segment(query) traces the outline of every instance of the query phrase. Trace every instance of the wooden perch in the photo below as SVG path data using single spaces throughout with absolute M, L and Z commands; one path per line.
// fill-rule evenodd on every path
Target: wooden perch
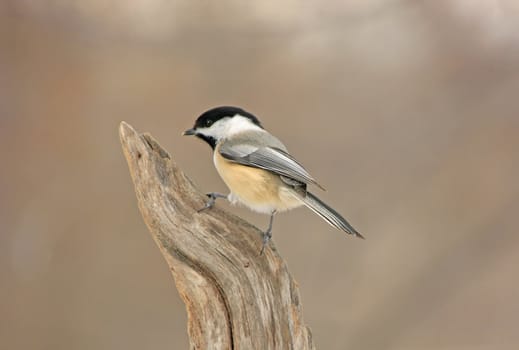
M 315 349 L 309 328 L 304 324 L 298 287 L 278 253 L 271 242 L 263 255 L 259 255 L 262 243 L 262 232 L 243 220 L 216 207 L 197 214 L 208 198 L 199 191 L 160 145 L 149 134 L 139 135 L 128 123 L 122 122 L 119 129 L 122 146 L 134 184 L 140 211 L 153 237 L 169 266 L 181 297 L 186 305 L 191 349 L 304 349 Z

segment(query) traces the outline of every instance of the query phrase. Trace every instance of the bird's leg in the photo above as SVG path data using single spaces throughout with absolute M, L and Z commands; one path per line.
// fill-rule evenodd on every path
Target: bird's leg
M 215 203 L 217 198 L 227 198 L 227 195 L 215 192 L 205 194 L 209 197 L 209 201 L 205 204 L 205 206 L 198 210 L 197 211 L 197 212 L 201 212 L 207 209 L 209 209 L 213 207 Z
M 266 231 L 264 232 L 263 237 L 263 243 L 262 248 L 260 252 L 260 255 L 262 255 L 264 251 L 267 244 L 272 237 L 272 232 L 273 220 L 275 213 L 276 215 L 276 210 L 273 210 L 271 213 L 269 225 Z

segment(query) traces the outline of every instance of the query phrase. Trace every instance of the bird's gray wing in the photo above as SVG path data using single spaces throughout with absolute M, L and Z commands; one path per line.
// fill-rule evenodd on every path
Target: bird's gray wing
M 276 147 L 256 147 L 249 144 L 229 144 L 223 143 L 219 149 L 220 154 L 225 158 L 232 161 L 244 165 L 264 169 L 272 172 L 281 175 L 283 180 L 288 183 L 287 179 L 292 179 L 306 184 L 311 183 L 316 185 L 324 189 L 303 167 L 300 163 L 284 150 Z

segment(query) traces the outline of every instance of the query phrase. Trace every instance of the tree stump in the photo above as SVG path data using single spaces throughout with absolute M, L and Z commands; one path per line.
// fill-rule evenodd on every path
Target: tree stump
M 186 306 L 188 317 L 188 331 L 191 349 L 294 349 L 298 350 L 315 349 L 310 331 L 303 321 L 299 290 L 286 265 L 271 242 L 263 255 L 259 255 L 262 243 L 262 232 L 243 220 L 216 207 L 197 213 L 208 199 L 179 168 L 166 151 L 148 134 L 139 134 L 129 124 L 122 122 L 119 129 L 121 143 L 134 185 L 139 207 L 144 220 L 167 263 L 173 275 L 178 291 Z

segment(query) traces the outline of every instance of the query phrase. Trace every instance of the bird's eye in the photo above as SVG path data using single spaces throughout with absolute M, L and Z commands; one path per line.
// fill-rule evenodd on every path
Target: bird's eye
M 206 119 L 205 126 L 207 127 L 211 126 L 213 123 L 213 121 L 209 119 L 207 121 Z

